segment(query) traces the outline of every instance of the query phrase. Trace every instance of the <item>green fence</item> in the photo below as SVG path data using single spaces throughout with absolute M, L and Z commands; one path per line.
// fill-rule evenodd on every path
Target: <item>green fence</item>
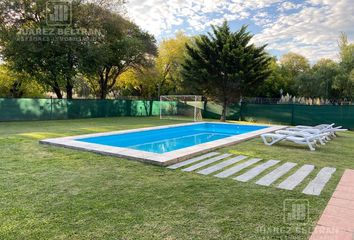
M 81 100 L 51 99 L 0 99 L 0 121 L 46 120 L 74 119 L 83 118 L 111 117 L 126 116 L 158 116 L 160 113 L 160 105 L 159 101 L 128 100 Z M 290 104 L 242 104 L 242 107 L 237 104 L 230 107 L 227 112 L 227 119 L 232 120 L 243 120 L 259 122 L 284 124 L 291 125 L 314 125 L 324 123 L 335 123 L 343 126 L 347 128 L 354 129 L 354 105 L 340 106 L 332 106 L 328 105 L 318 106 L 313 106 Z M 221 106 L 212 102 L 207 102 L 204 107 L 203 118 L 220 118 L 222 110 Z M 169 106 L 172 104 L 166 102 Z
M 213 102 L 208 102 L 204 104 L 203 118 L 217 119 L 220 119 L 222 112 L 222 106 Z M 227 119 L 232 120 L 238 120 L 240 117 L 241 112 L 241 108 L 238 104 L 234 104 L 229 107 L 227 111 Z
M 120 100 L 77 100 L 55 99 L 0 99 L 0 121 L 11 121 L 34 120 L 57 120 L 66 119 L 89 118 L 106 117 L 129 116 L 150 116 L 159 115 L 159 101 Z
M 352 105 L 337 106 L 327 105 L 319 105 L 321 106 L 313 105 L 303 105 L 291 104 L 287 105 L 279 104 L 243 104 L 241 114 L 242 121 L 243 120 L 283 124 L 292 125 L 315 125 L 325 123 L 334 123 L 350 129 L 354 129 L 354 106 Z

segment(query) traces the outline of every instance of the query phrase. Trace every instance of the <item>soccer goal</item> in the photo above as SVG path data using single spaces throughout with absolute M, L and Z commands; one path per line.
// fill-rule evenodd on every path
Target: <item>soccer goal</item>
M 202 96 L 190 95 L 166 95 L 164 96 L 160 96 L 160 119 L 186 120 L 198 121 L 202 121 L 202 110 L 204 106 L 202 99 Z

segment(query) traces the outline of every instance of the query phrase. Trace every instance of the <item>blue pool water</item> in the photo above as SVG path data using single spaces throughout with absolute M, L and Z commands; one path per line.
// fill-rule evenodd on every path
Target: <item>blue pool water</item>
M 141 131 L 136 132 L 104 136 L 79 139 L 76 140 L 78 141 L 118 147 L 127 148 L 143 151 L 156 153 L 160 154 L 188 147 L 221 139 L 236 135 L 242 134 L 263 129 L 268 127 L 262 126 L 246 125 L 228 124 L 199 123 L 194 125 L 171 127 L 170 128 Z

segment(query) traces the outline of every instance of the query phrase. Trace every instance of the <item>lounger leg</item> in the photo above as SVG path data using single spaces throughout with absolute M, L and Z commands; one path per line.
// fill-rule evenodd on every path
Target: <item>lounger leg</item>
M 321 137 L 319 137 L 319 141 L 321 145 L 326 145 L 326 144 Z
M 277 143 L 282 141 L 286 138 L 285 136 L 281 137 L 277 137 L 279 138 L 270 136 L 267 137 L 271 139 L 270 143 L 268 140 L 266 136 L 261 136 L 262 139 L 265 145 L 271 146 Z
M 311 151 L 315 151 L 316 150 L 313 146 L 311 142 L 307 139 L 306 140 L 307 144 Z
M 272 145 L 273 139 L 272 137 L 271 140 L 272 138 L 271 142 L 268 142 L 266 137 L 265 136 L 261 136 L 262 140 L 263 140 L 264 144 L 269 146 Z

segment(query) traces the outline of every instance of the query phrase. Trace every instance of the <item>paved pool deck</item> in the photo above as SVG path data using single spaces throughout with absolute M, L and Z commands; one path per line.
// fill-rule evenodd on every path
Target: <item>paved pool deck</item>
M 354 240 L 354 170 L 346 170 L 340 181 L 327 206 L 319 220 L 311 237 L 310 236 L 310 240 Z

